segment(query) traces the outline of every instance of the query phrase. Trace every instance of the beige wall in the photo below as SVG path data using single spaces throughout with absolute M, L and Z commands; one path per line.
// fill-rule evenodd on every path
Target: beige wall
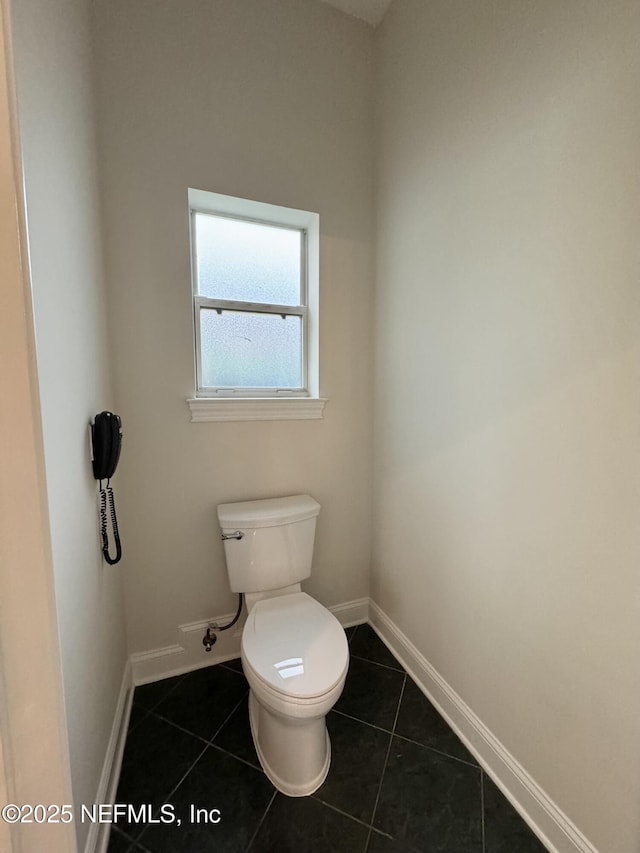
M 637 853 L 640 836 L 640 570 L 639 480 L 640 468 L 640 337 L 638 236 L 640 232 L 640 5 L 630 0 L 540 0 L 536 3 L 453 0 L 395 0 L 379 34 L 378 269 L 376 300 L 375 508 L 372 592 L 378 603 L 565 812 L 603 853 Z
M 91 76 L 88 4 L 81 0 L 21 0 L 13 5 L 15 62 L 25 185 L 49 512 L 73 788 L 76 804 L 94 802 L 111 728 L 126 657 L 121 570 L 102 563 L 98 537 L 96 484 L 92 477 L 88 451 L 87 425 L 93 414 L 113 404 L 108 364 Z M 81 844 L 89 826 L 76 824 Z M 30 629 L 38 635 L 37 616 Z
M 315 0 L 98 0 L 96 10 L 109 276 L 118 407 L 123 418 L 125 438 L 119 485 L 130 647 L 132 653 L 176 643 L 178 625 L 233 610 L 216 517 L 217 503 L 309 491 L 321 503 L 313 575 L 306 588 L 328 605 L 358 598 L 368 593 L 370 529 L 370 225 L 372 213 L 372 30 Z M 329 397 L 323 421 L 191 424 L 185 399 L 194 393 L 187 194 L 188 186 L 318 212 L 321 225 L 321 394 Z

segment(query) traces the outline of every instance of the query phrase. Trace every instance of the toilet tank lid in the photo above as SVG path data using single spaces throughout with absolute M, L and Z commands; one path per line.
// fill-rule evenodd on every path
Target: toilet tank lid
M 222 528 L 254 528 L 278 526 L 308 519 L 317 516 L 320 510 L 320 504 L 308 495 L 296 495 L 286 497 L 230 503 L 219 505 L 217 509 L 219 523 Z

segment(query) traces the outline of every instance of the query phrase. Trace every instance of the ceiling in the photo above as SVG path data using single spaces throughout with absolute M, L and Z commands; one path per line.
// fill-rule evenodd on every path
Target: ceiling
M 322 0 L 344 12 L 364 20 L 375 27 L 381 22 L 392 0 Z

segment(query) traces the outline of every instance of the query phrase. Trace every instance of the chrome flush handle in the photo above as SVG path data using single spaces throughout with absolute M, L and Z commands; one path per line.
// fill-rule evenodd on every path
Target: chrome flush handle
M 221 534 L 221 539 L 224 540 L 234 539 L 239 540 L 244 537 L 244 533 L 240 530 L 234 531 L 236 532 L 225 534 L 226 533 Z

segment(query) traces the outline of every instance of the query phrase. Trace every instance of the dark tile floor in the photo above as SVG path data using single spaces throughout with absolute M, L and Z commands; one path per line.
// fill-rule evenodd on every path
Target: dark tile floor
M 136 688 L 116 802 L 150 806 L 151 822 L 119 821 L 112 832 L 108 853 L 366 853 L 541 853 L 545 849 L 477 764 L 469 752 L 367 624 L 348 630 L 351 660 L 344 693 L 327 719 L 332 745 L 332 765 L 326 782 L 311 798 L 289 798 L 276 792 L 261 770 L 250 735 L 247 707 L 248 687 L 238 660 Z M 210 821 L 191 819 L 190 807 L 220 810 Z

